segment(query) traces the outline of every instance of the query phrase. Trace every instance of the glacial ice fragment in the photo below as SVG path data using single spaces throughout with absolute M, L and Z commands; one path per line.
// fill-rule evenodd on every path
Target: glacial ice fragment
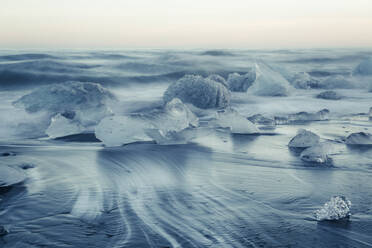
M 256 67 L 257 78 L 253 84 L 249 89 L 253 94 L 261 96 L 288 96 L 293 88 L 286 79 L 279 73 L 273 70 L 268 66 L 263 63 L 258 63 Z
M 296 123 L 300 123 L 314 121 L 321 121 L 328 120 L 330 111 L 327 109 L 323 109 L 315 113 L 301 112 L 296 113 L 294 114 L 290 114 L 287 116 L 275 116 L 274 118 L 277 125 L 289 124 Z
M 324 99 L 329 100 L 339 100 L 343 98 L 343 96 L 334 91 L 324 91 L 322 92 L 317 95 L 316 94 L 316 98 Z
M 58 114 L 51 118 L 51 123 L 45 132 L 50 138 L 54 138 L 66 136 L 81 133 L 84 129 L 79 123 L 75 121 L 65 117 L 65 116 L 61 114 Z
M 346 144 L 349 145 L 372 145 L 372 135 L 368 133 L 362 132 L 358 132 L 360 133 L 353 133 L 349 135 L 346 139 Z
M 67 119 L 73 120 L 81 126 L 86 128 L 95 126 L 100 120 L 107 116 L 112 115 L 112 111 L 107 104 L 110 100 L 115 100 L 115 97 L 106 89 L 96 83 L 80 82 L 69 81 L 62 83 L 43 86 L 22 97 L 13 103 L 16 106 L 23 107 L 28 113 L 34 113 L 45 112 L 51 118 L 59 114 Z M 56 124 L 61 124 L 62 117 L 57 117 L 58 121 L 50 127 L 56 129 Z M 62 129 L 59 129 L 58 135 L 66 136 L 61 133 Z M 68 123 L 66 120 L 64 124 Z
M 306 162 L 321 164 L 327 164 L 331 162 L 331 158 L 329 156 L 330 149 L 330 145 L 326 143 L 319 143 L 307 148 L 301 152 L 300 156 L 301 160 L 305 161 Z
M 330 221 L 335 221 L 347 218 L 351 215 L 350 210 L 352 204 L 351 203 L 346 197 L 342 196 L 335 196 L 331 197 L 330 201 L 326 202 L 324 206 L 315 212 L 315 218 L 319 221 L 329 220 Z
M 357 66 L 356 67 L 353 72 L 353 75 L 367 76 L 371 76 L 372 74 L 372 57 L 371 57 L 364 60 Z
M 179 98 L 182 102 L 186 103 L 190 103 L 194 105 L 199 108 L 205 109 L 210 108 L 223 108 L 228 106 L 230 102 L 230 92 L 222 83 L 215 81 L 210 78 L 203 78 L 202 76 L 194 75 L 187 75 L 182 78 L 168 87 L 163 96 L 163 99 L 166 103 L 170 101 L 174 98 Z
M 295 137 L 293 137 L 290 141 L 288 145 L 289 147 L 300 148 L 305 148 L 310 147 L 315 145 L 319 142 L 319 138 L 320 139 L 318 135 L 310 131 L 304 129 L 300 129 Z
M 256 79 L 256 72 L 255 68 L 250 68 L 246 74 L 241 75 L 238 73 L 233 73 L 228 75 L 227 83 L 230 91 L 239 92 L 246 92 L 251 85 L 253 84 Z
M 96 126 L 95 130 L 95 134 L 96 138 L 102 141 L 105 145 L 109 147 L 118 146 L 135 142 L 142 141 L 149 141 L 153 140 L 145 133 L 145 130 L 149 128 L 154 128 L 148 123 L 141 119 L 129 116 L 110 116 L 105 118 Z
M 227 110 L 222 110 L 217 112 L 216 117 L 216 125 L 223 128 L 229 128 L 231 132 L 231 133 L 240 134 L 255 134 L 260 133 L 258 129 L 253 123 L 233 109 L 225 109 Z
M 306 72 L 298 72 L 300 73 L 296 73 L 292 78 L 290 82 L 295 88 L 302 89 L 320 88 L 320 83 L 318 79 L 312 77 Z
M 273 126 L 275 125 L 275 120 L 271 118 L 263 116 L 264 115 L 259 114 L 255 114 L 255 115 L 248 117 L 247 119 L 253 123 L 256 124 L 266 125 Z

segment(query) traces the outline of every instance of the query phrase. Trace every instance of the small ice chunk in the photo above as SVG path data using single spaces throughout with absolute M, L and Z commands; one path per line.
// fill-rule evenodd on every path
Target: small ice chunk
M 139 118 L 128 116 L 111 116 L 105 118 L 96 126 L 95 130 L 95 134 L 96 138 L 102 141 L 105 145 L 109 147 L 118 146 L 135 142 L 142 141 L 150 141 L 152 140 L 145 132 L 146 129 L 153 128 L 149 123 Z
M 296 88 L 301 89 L 305 89 L 318 88 L 320 87 L 320 83 L 318 79 L 312 77 L 306 72 L 299 72 L 301 73 L 296 73 L 290 81 L 292 85 Z
M 257 78 L 253 84 L 250 88 L 250 90 L 253 94 L 261 96 L 287 96 L 291 93 L 292 88 L 289 82 L 279 73 L 273 70 L 268 66 L 262 63 L 258 63 L 256 67 Z
M 231 132 L 231 133 L 240 134 L 255 134 L 260 133 L 258 129 L 253 123 L 233 109 L 225 109 L 227 110 L 222 110 L 217 112 L 216 121 L 217 126 L 224 128 L 229 128 Z
M 339 100 L 343 98 L 343 96 L 334 91 L 324 91 L 320 93 L 315 97 L 317 98 L 329 100 Z
M 241 75 L 238 73 L 233 73 L 228 75 L 227 83 L 230 91 L 239 92 L 246 92 L 251 85 L 253 84 L 256 79 L 256 73 L 255 68 L 250 68 L 246 74 Z
M 166 103 L 165 107 L 165 111 L 164 115 L 159 115 L 161 116 L 160 121 L 158 124 L 159 128 L 168 131 L 179 131 L 184 129 L 190 126 L 197 127 L 199 124 L 199 120 L 191 110 L 178 98 L 173 98 L 170 102 Z
M 289 147 L 300 148 L 305 148 L 310 147 L 316 145 L 319 141 L 320 137 L 316 134 L 310 131 L 304 129 L 300 129 L 295 137 L 293 137 L 290 141 L 288 145 Z
M 331 158 L 329 157 L 330 145 L 325 143 L 319 143 L 312 146 L 310 147 L 305 149 L 300 155 L 301 160 L 305 161 L 306 162 L 322 164 L 330 163 L 331 162 Z
M 163 99 L 166 103 L 170 101 L 174 98 L 179 98 L 182 102 L 186 103 L 190 103 L 194 105 L 199 108 L 205 109 L 210 108 L 223 108 L 228 106 L 230 102 L 230 92 L 222 83 L 215 81 L 210 78 L 203 78 L 202 76 L 194 75 L 187 75 L 182 78 L 168 87 L 163 96 Z
M 364 60 L 354 69 L 353 74 L 354 75 L 367 76 L 371 76 L 372 74 L 372 57 L 371 57 Z
M 372 145 L 372 135 L 368 133 L 362 132 L 358 132 L 360 133 L 353 133 L 349 135 L 346 139 L 346 144 L 349 145 Z
M 316 211 L 315 212 L 315 218 L 319 221 L 329 220 L 330 221 L 335 221 L 347 218 L 351 215 L 350 210 L 352 204 L 351 203 L 346 197 L 342 196 L 335 196 L 331 197 L 330 201 L 326 202 L 324 206 L 320 209 Z
M 255 124 L 268 125 L 274 126 L 275 124 L 275 120 L 271 118 L 266 117 L 260 114 L 256 114 L 247 118 L 248 120 Z
M 328 120 L 329 118 L 329 112 L 331 112 L 327 109 L 323 109 L 315 113 L 301 112 L 296 113 L 294 114 L 290 114 L 287 116 L 275 116 L 274 118 L 277 125 L 289 124 L 294 123 L 298 123 L 314 121 L 321 121 Z
M 51 138 L 63 137 L 66 136 L 80 133 L 85 129 L 77 122 L 67 118 L 63 115 L 62 114 L 58 114 L 51 118 L 51 123 L 48 128 L 47 127 L 46 134 Z

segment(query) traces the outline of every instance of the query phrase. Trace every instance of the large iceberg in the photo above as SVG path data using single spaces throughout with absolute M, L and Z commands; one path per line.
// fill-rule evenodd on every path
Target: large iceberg
M 230 129 L 231 133 L 238 134 L 255 134 L 260 133 L 258 129 L 253 123 L 233 109 L 226 109 L 217 112 L 216 117 L 215 124 L 217 127 L 228 128 Z
M 343 219 L 350 217 L 351 213 L 350 214 L 351 203 L 346 197 L 342 196 L 334 196 L 332 197 L 331 197 L 330 201 L 326 202 L 324 206 L 320 209 L 315 212 L 315 218 L 319 221 L 329 220 L 330 221 L 335 221 Z
M 349 145 L 372 145 L 372 135 L 368 133 L 362 132 L 358 132 L 360 133 L 353 133 L 349 135 L 346 139 L 346 144 Z
M 270 67 L 263 63 L 258 63 L 256 67 L 257 78 L 249 90 L 254 93 L 253 94 L 261 96 L 287 96 L 291 93 L 292 87 L 288 81 L 279 73 L 271 69 Z
M 289 147 L 298 148 L 305 148 L 310 147 L 316 145 L 319 141 L 320 137 L 316 134 L 310 131 L 304 129 L 300 129 L 295 137 L 293 137 L 290 141 L 288 145 Z
M 100 85 L 96 83 L 70 81 L 62 83 L 49 85 L 40 87 L 28 94 L 22 97 L 13 103 L 15 106 L 22 107 L 29 113 L 46 113 L 49 118 L 54 118 L 54 120 L 49 119 L 48 122 L 52 121 L 48 131 L 59 129 L 58 133 L 63 134 L 62 126 L 66 126 L 66 136 L 71 130 L 71 124 L 76 123 L 82 127 L 86 128 L 98 124 L 101 119 L 112 114 L 110 107 L 108 105 L 109 101 L 116 100 L 112 93 L 111 93 Z
M 353 75 L 368 76 L 372 76 L 372 57 L 371 57 L 364 60 L 357 66 L 356 67 L 353 72 Z
M 199 108 L 205 109 L 212 108 L 223 108 L 228 106 L 230 102 L 230 93 L 228 89 L 221 83 L 217 81 L 212 80 L 212 78 L 203 78 L 202 76 L 194 75 L 187 75 L 182 78 L 168 87 L 163 96 L 164 103 L 170 102 L 174 98 L 179 98 L 182 102 L 186 103 L 190 103 Z
M 228 75 L 227 83 L 230 91 L 241 92 L 246 92 L 251 85 L 253 84 L 256 79 L 256 72 L 255 68 L 250 68 L 246 74 L 241 75 L 238 73 L 233 73 Z

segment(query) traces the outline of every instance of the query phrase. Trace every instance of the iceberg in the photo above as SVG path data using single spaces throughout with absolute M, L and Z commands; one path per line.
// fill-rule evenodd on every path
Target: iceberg
M 347 218 L 351 216 L 351 214 L 350 209 L 352 204 L 351 203 L 346 197 L 342 196 L 334 196 L 332 197 L 331 197 L 330 201 L 326 202 L 324 206 L 320 209 L 315 212 L 315 217 L 318 221 L 322 221 L 326 220 L 331 221 L 335 221 Z
M 306 72 L 298 72 L 300 73 L 296 73 L 290 81 L 293 86 L 298 89 L 305 89 L 320 88 L 320 81 L 317 79 L 312 77 Z
M 320 137 L 316 134 L 310 131 L 304 129 L 300 129 L 295 137 L 293 137 L 290 141 L 288 145 L 289 147 L 298 148 L 307 148 L 315 145 L 318 144 Z
M 324 91 L 322 92 L 317 95 L 316 94 L 316 98 L 329 100 L 339 100 L 343 98 L 343 96 L 334 91 Z
M 227 109 L 225 110 L 217 111 L 215 123 L 217 127 L 225 128 L 229 128 L 231 132 L 231 133 L 238 134 L 258 134 L 259 132 L 258 128 L 250 121 L 248 119 L 241 115 L 236 111 L 232 109 Z
M 227 83 L 230 91 L 239 92 L 246 92 L 251 85 L 253 84 L 256 79 L 256 71 L 254 68 L 250 68 L 246 74 L 241 75 L 238 73 L 233 73 L 228 75 Z
M 110 116 L 103 119 L 95 128 L 95 134 L 96 138 L 102 141 L 105 146 L 109 147 L 120 146 L 126 144 L 142 141 L 152 141 L 152 139 L 146 134 L 145 130 L 153 127 L 152 125 L 145 121 L 140 118 L 133 117 L 129 116 Z
M 70 118 L 66 118 L 63 114 L 58 114 L 51 118 L 51 123 L 45 132 L 50 138 L 54 138 L 77 134 L 81 133 L 84 129 L 79 123 L 75 121 Z
M 265 64 L 261 63 L 256 65 L 256 69 L 257 77 L 255 81 L 251 87 L 250 86 L 250 91 L 254 94 L 260 96 L 287 96 L 291 94 L 292 87 L 288 81 L 279 73 L 273 70 Z
M 230 105 L 230 93 L 228 89 L 222 83 L 215 81 L 210 78 L 203 78 L 202 76 L 194 75 L 187 75 L 182 78 L 168 87 L 163 96 L 164 103 L 170 102 L 174 98 L 179 98 L 182 102 L 186 103 L 190 103 L 194 105 L 199 108 L 205 109 L 212 108 L 224 108 Z
M 301 152 L 300 156 L 301 160 L 305 161 L 306 162 L 321 164 L 326 164 L 331 162 L 331 158 L 329 156 L 330 147 L 329 144 L 323 143 L 319 143 L 307 148 Z
M 356 67 L 353 72 L 353 75 L 366 76 L 372 76 L 372 57 L 371 57 L 364 60 L 358 65 Z
M 362 132 L 358 132 L 360 133 L 353 133 L 348 136 L 345 143 L 348 145 L 372 145 L 372 135 L 368 133 Z

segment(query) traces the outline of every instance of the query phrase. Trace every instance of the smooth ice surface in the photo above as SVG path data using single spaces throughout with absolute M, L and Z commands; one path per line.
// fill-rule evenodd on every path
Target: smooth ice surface
M 273 70 L 267 65 L 263 63 L 257 63 L 256 68 L 257 78 L 253 84 L 250 88 L 250 91 L 254 94 L 260 96 L 289 96 L 292 90 L 292 87 L 286 79 L 279 73 Z
M 210 78 L 203 78 L 202 76 L 194 75 L 187 75 L 185 76 L 169 86 L 165 92 L 163 98 L 165 102 L 169 102 L 174 98 L 179 98 L 182 102 L 186 103 L 190 103 L 194 105 L 199 108 L 205 109 L 209 108 L 213 108 L 228 107 L 230 100 L 230 94 L 228 90 L 222 83 L 215 81 Z
M 359 132 L 357 133 L 353 133 L 349 135 L 346 139 L 346 144 L 351 145 L 372 145 L 372 135 L 369 133 L 363 132 Z
M 339 100 L 343 98 L 344 97 L 335 91 L 324 91 L 315 96 L 318 98 L 329 100 Z
M 325 221 L 323 220 L 335 221 L 343 219 L 348 217 L 351 215 L 350 210 L 352 204 L 351 203 L 346 197 L 342 196 L 335 196 L 331 197 L 330 201 L 326 202 L 324 206 L 320 209 L 315 212 L 315 216 L 318 221 Z
M 372 57 L 371 57 L 364 60 L 359 64 L 356 67 L 353 72 L 354 75 L 368 76 L 372 76 Z
M 241 92 L 246 92 L 251 85 L 252 87 L 252 85 L 256 79 L 256 68 L 250 68 L 246 74 L 233 73 L 228 75 L 227 83 L 230 91 Z
M 231 133 L 240 134 L 254 134 L 259 133 L 259 131 L 257 127 L 250 121 L 245 117 L 241 115 L 236 111 L 232 109 L 225 109 L 227 110 L 222 110 L 217 112 L 216 121 L 217 126 L 224 128 L 229 128 L 231 132 Z
M 60 114 L 56 114 L 58 115 L 53 116 L 51 120 L 51 122 L 49 126 L 45 132 L 50 138 L 54 138 L 66 136 L 74 134 L 78 134 L 82 132 L 84 129 L 78 122 L 64 116 Z
M 141 119 L 129 116 L 110 116 L 105 118 L 96 126 L 95 130 L 95 134 L 96 138 L 102 141 L 107 147 L 119 146 L 130 143 L 141 141 L 149 141 L 153 140 L 145 133 L 145 130 L 152 127 L 149 123 L 145 122 Z
M 329 163 L 331 162 L 329 154 L 331 149 L 331 145 L 327 143 L 319 143 L 307 148 L 301 152 L 300 157 L 303 161 L 312 163 L 323 164 Z
M 304 129 L 300 129 L 295 137 L 293 137 L 290 141 L 288 145 L 290 147 L 301 148 L 305 148 L 310 147 L 316 145 L 319 141 L 320 137 L 316 134 L 310 131 Z

